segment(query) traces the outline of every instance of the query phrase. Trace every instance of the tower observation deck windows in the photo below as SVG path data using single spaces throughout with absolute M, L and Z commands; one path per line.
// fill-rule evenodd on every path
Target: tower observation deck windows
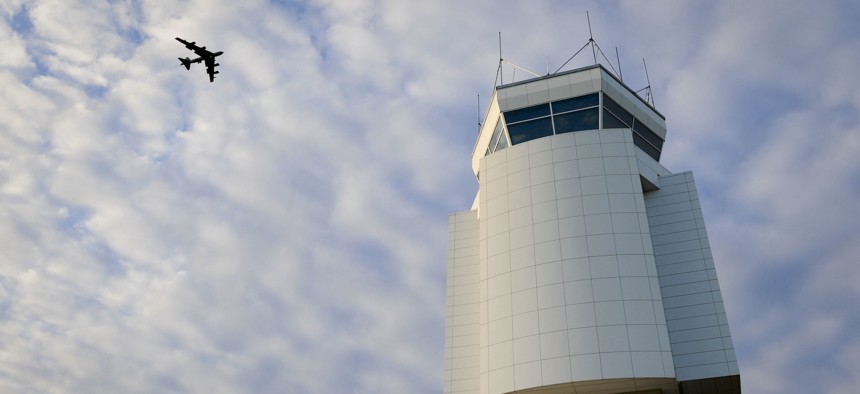
M 634 133 L 640 136 L 646 141 L 653 146 L 659 151 L 661 152 L 664 141 L 658 136 L 649 128 L 642 123 L 637 121 L 633 126 Z
M 493 152 L 495 151 L 498 143 L 499 137 L 501 136 L 501 132 L 503 128 L 502 126 L 502 122 L 499 120 L 496 125 L 493 135 L 491 137 L 489 148 L 490 151 Z
M 553 116 L 556 134 L 596 129 L 598 128 L 599 120 L 599 116 L 598 109 L 596 107 L 587 109 Z
M 499 118 L 493 133 L 491 137 L 490 142 L 485 155 L 487 155 L 496 151 L 507 148 L 509 146 L 508 142 L 507 137 L 504 132 L 504 122 Z
M 614 101 L 610 98 L 605 95 L 604 96 L 603 106 L 605 111 L 608 110 L 614 115 L 616 119 L 620 120 L 624 124 L 625 124 L 624 128 L 627 128 L 634 123 L 633 122 L 634 116 L 624 109 Z M 604 128 L 610 128 L 605 126 L 604 124 Z
M 505 120 L 509 125 L 513 123 L 544 117 L 550 115 L 550 105 L 548 103 L 538 105 L 505 112 Z
M 599 98 L 597 93 L 533 106 L 505 112 L 504 117 L 512 144 L 516 144 L 551 135 L 599 128 L 599 116 L 598 112 Z
M 603 111 L 603 125 L 605 129 L 625 128 L 629 128 L 629 126 L 616 117 L 611 113 L 604 108 Z
M 558 114 L 591 107 L 596 107 L 599 103 L 598 95 L 596 94 L 591 94 L 553 102 L 552 105 L 553 114 Z
M 508 126 L 508 130 L 510 134 L 512 144 L 516 145 L 517 144 L 535 139 L 553 135 L 552 122 L 550 116 L 509 125 Z
M 664 141 L 649 128 L 627 111 L 611 99 L 604 94 L 603 101 L 603 129 L 618 128 L 630 128 L 634 131 L 633 135 L 634 145 L 638 147 L 643 151 L 656 160 L 659 160 L 662 147 Z
M 552 135 L 588 130 L 624 128 L 633 130 L 634 145 L 658 161 L 664 141 L 642 122 L 606 95 L 600 92 L 541 104 L 504 112 L 492 135 L 487 154 L 506 148 L 509 142 L 513 145 Z
M 661 151 L 656 148 L 650 144 L 643 138 L 639 134 L 634 132 L 633 135 L 633 139 L 634 145 L 638 147 L 642 150 L 647 154 L 656 160 L 659 160 L 659 158 Z

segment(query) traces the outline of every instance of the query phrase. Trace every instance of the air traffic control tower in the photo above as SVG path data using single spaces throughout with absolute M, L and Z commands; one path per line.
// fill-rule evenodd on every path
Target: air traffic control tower
M 471 209 L 449 215 L 444 393 L 507 393 L 740 393 L 740 375 L 692 172 L 671 172 L 659 163 L 667 131 L 664 116 L 601 65 L 596 65 L 496 87 L 472 155 L 471 165 L 480 187 Z

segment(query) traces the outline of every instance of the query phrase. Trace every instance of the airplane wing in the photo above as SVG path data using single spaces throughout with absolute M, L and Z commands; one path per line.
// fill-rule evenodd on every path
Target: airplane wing
M 205 46 L 203 47 L 196 46 L 196 42 L 189 42 L 178 37 L 175 37 L 176 40 L 184 44 L 187 49 L 194 51 L 197 55 L 202 57 L 211 56 L 213 53 L 207 50 Z
M 189 42 L 178 37 L 175 37 L 175 39 L 183 44 L 189 49 L 193 49 L 197 48 L 196 43 L 194 42 Z
M 215 63 L 215 58 L 216 57 L 212 56 L 205 59 L 206 70 L 211 82 L 214 82 L 215 76 L 215 74 L 217 74 L 220 72 L 215 70 L 215 68 L 218 64 L 219 63 Z

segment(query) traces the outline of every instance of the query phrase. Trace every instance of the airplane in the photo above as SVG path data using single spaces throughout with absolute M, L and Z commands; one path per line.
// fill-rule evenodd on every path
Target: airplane
M 176 40 L 184 44 L 189 49 L 195 52 L 198 57 L 194 59 L 190 59 L 189 57 L 184 58 L 179 58 L 181 65 L 185 66 L 186 69 L 190 70 L 190 65 L 193 63 L 197 63 L 204 62 L 208 74 L 211 82 L 214 82 L 215 74 L 220 73 L 214 69 L 220 64 L 215 62 L 215 58 L 223 54 L 223 51 L 213 52 L 206 50 L 206 46 L 198 47 L 195 42 L 189 42 L 176 36 Z

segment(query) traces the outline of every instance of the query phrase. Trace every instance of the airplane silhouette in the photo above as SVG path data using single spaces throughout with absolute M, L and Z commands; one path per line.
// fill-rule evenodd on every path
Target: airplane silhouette
M 214 69 L 220 64 L 215 62 L 215 57 L 222 55 L 224 51 L 214 52 L 208 51 L 205 46 L 199 47 L 193 42 L 188 42 L 176 36 L 176 40 L 184 44 L 189 49 L 195 52 L 198 57 L 194 59 L 187 58 L 179 58 L 181 65 L 185 66 L 186 69 L 190 70 L 190 65 L 193 63 L 197 63 L 204 62 L 208 74 L 211 82 L 214 82 L 215 74 L 220 73 Z

